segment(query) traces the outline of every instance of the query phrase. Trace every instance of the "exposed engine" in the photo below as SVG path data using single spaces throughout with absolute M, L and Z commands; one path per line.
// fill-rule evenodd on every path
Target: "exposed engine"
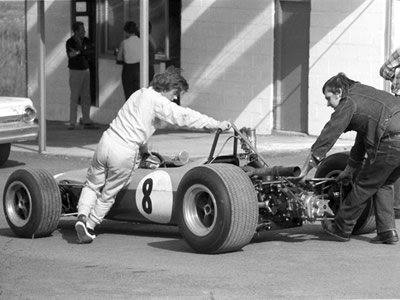
M 242 162 L 245 161 L 241 167 L 251 179 L 254 185 L 257 194 L 259 209 L 259 221 L 258 230 L 268 230 L 281 227 L 281 228 L 299 226 L 306 222 L 312 223 L 318 220 L 334 218 L 336 208 L 341 200 L 342 190 L 341 185 L 337 184 L 334 179 L 326 178 L 303 180 L 300 176 L 301 170 L 298 166 L 290 167 L 275 166 L 271 167 L 267 166 L 255 149 L 255 131 L 247 128 L 242 128 L 240 132 L 241 149 L 245 152 L 241 157 Z

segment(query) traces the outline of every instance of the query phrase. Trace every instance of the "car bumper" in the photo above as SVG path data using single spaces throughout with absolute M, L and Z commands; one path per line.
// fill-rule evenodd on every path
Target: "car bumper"
M 17 125 L 13 124 L 9 124 L 6 126 L 0 126 L 0 144 L 9 143 L 21 142 L 26 141 L 33 140 L 37 139 L 39 126 L 37 124 L 33 123 L 34 124 L 19 124 Z

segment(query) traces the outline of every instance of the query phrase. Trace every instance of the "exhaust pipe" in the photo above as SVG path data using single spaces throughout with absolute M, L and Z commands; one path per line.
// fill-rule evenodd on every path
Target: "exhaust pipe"
M 263 176 L 284 177 L 298 177 L 301 173 L 301 169 L 297 166 L 288 167 L 280 166 L 277 166 L 273 167 L 267 167 L 259 168 L 245 167 L 243 168 L 246 173 L 249 177 L 256 176 Z

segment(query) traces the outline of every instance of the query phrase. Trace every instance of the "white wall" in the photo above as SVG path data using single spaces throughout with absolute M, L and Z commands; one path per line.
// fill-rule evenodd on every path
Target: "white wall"
M 318 136 L 333 111 L 327 107 L 321 89 L 326 80 L 342 71 L 350 78 L 378 88 L 383 88 L 383 82 L 379 74 L 379 69 L 384 61 L 385 29 L 385 1 L 379 0 L 354 0 L 350 1 L 336 0 L 312 0 L 311 15 L 310 42 L 309 95 L 309 117 L 309 134 Z
M 191 107 L 218 119 L 230 119 L 240 127 L 244 126 L 257 128 L 257 133 L 270 133 L 272 128 L 273 64 L 273 35 L 274 9 L 273 0 L 254 0 L 250 1 L 236 0 L 225 1 L 221 0 L 182 0 L 182 9 L 181 64 L 190 86 L 188 94 L 183 97 L 181 101 L 182 105 Z
M 228 119 L 240 126 L 256 127 L 258 134 L 271 134 L 273 119 L 273 56 L 274 0 L 182 0 L 181 66 L 190 85 L 189 93 L 182 97 L 181 104 L 195 109 L 218 119 Z M 311 0 L 310 57 L 309 90 L 309 134 L 318 135 L 332 112 L 327 106 L 321 92 L 321 87 L 327 79 L 341 71 L 354 79 L 383 89 L 383 81 L 379 76 L 379 68 L 384 61 L 385 15 L 385 0 Z M 65 51 L 65 42 L 71 36 L 70 11 L 70 1 L 45 0 L 46 24 L 47 120 L 69 121 L 69 93 L 67 59 Z M 112 57 L 100 57 L 99 66 L 99 108 L 92 108 L 92 120 L 102 123 L 109 123 L 123 104 L 124 98 L 120 80 L 121 66 L 116 65 Z M 38 51 L 37 18 L 36 1 L 28 1 L 27 21 L 28 27 L 28 94 L 39 109 L 38 79 L 39 57 Z
M 69 120 L 69 95 L 68 76 L 67 61 L 65 49 L 65 42 L 70 36 L 70 1 L 57 1 L 56 6 L 54 1 L 45 1 L 45 31 L 46 55 L 45 66 L 46 72 L 47 106 L 46 119 L 51 120 Z M 27 1 L 27 26 L 28 32 L 27 36 L 28 78 L 28 97 L 30 97 L 39 111 L 40 98 L 39 89 L 39 37 L 37 25 L 38 18 L 36 1 Z

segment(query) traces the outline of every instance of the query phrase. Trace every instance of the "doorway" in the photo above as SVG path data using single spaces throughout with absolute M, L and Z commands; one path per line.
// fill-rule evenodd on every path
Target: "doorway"
M 93 44 L 94 48 L 94 53 L 89 59 L 90 81 L 91 103 L 92 106 L 98 106 L 98 65 L 98 49 L 97 45 L 98 41 L 97 37 L 96 16 L 96 1 L 86 0 L 76 0 L 71 2 L 72 3 L 71 24 L 72 24 L 76 21 L 84 22 L 83 23 L 87 32 L 86 35 Z
M 308 96 L 309 52 L 310 8 L 311 10 L 310 0 L 276 0 L 276 8 L 274 58 L 274 129 L 283 131 L 308 132 Z

